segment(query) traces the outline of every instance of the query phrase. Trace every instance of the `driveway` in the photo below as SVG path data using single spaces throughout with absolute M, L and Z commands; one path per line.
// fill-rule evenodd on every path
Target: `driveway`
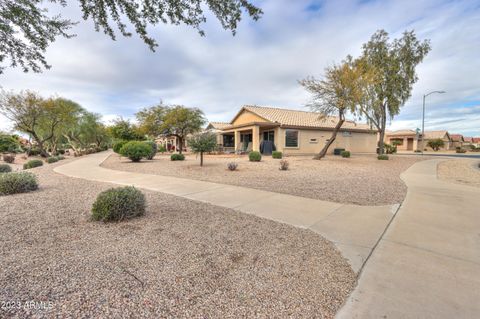
M 437 179 L 437 164 L 443 160 L 430 160 L 416 163 L 401 176 L 408 186 L 408 194 L 398 213 L 364 267 L 359 279 L 358 285 L 336 317 L 340 318 L 478 318 L 480 314 L 480 188 L 448 183 Z

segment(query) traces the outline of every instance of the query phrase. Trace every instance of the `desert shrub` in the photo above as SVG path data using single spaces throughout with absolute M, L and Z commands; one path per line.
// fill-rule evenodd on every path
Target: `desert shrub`
M 20 148 L 20 144 L 18 140 L 15 136 L 7 134 L 0 132 L 0 152 L 16 152 L 21 149 Z
M 40 155 L 40 149 L 36 148 L 31 148 L 26 151 L 28 157 L 29 156 L 36 156 Z
M 170 158 L 171 158 L 171 161 L 182 161 L 186 158 L 185 157 L 183 154 L 175 153 L 173 154 L 172 154 Z
M 129 142 L 124 140 L 120 140 L 116 142 L 113 145 L 113 151 L 118 154 L 120 154 L 120 151 L 123 146 L 127 143 Z
M 461 148 L 457 148 L 456 151 L 456 153 L 466 153 L 467 151 L 466 150 Z
M 377 158 L 379 160 L 389 160 L 389 156 L 385 154 L 380 154 L 382 155 L 378 155 Z
M 397 145 L 392 145 L 385 143 L 384 146 L 386 154 L 393 154 L 397 152 Z
M 350 151 L 342 151 L 341 154 L 342 157 L 345 158 L 350 158 L 351 154 Z
M 31 191 L 38 189 L 38 184 L 37 179 L 35 175 L 29 172 L 9 172 L 11 173 L 0 174 L 0 195 L 6 195 L 10 194 L 23 193 Z
M 12 171 L 11 167 L 7 164 L 0 164 L 0 173 L 8 173 Z
M 261 153 L 257 151 L 253 151 L 249 153 L 249 161 L 256 162 L 262 161 L 261 160 Z
M 100 193 L 97 198 L 92 207 L 92 219 L 94 220 L 107 222 L 108 221 L 119 221 L 142 215 L 145 213 L 145 197 L 143 193 L 135 188 L 130 186 L 113 188 Z
M 228 170 L 233 171 L 234 171 L 238 168 L 238 164 L 235 162 L 229 162 L 227 165 Z
M 66 158 L 62 155 L 58 155 L 57 157 L 56 155 L 57 160 L 63 160 Z
M 158 146 L 157 148 L 157 144 L 153 141 L 145 141 L 144 143 L 150 147 L 152 149 L 147 157 L 148 160 L 152 160 L 155 156 L 157 152 Z
M 15 160 L 15 155 L 5 154 L 3 156 L 3 160 L 7 163 L 13 163 Z
M 162 154 L 166 152 L 167 151 L 165 146 L 164 145 L 160 145 L 158 148 L 158 152 L 162 153 Z
M 288 161 L 283 159 L 283 160 L 280 161 L 280 170 L 284 170 L 284 171 L 289 169 L 289 163 Z
M 123 156 L 128 157 L 131 161 L 135 162 L 139 162 L 142 158 L 144 158 L 148 157 L 151 153 L 151 147 L 144 142 L 138 141 L 131 141 L 124 144 L 120 150 L 120 154 Z
M 272 158 L 277 159 L 281 159 L 283 157 L 283 153 L 279 151 L 273 151 L 272 154 Z
M 41 166 L 43 165 L 43 162 L 41 160 L 35 159 L 33 160 L 31 160 L 25 163 L 23 166 L 24 169 L 29 169 Z
M 428 146 L 434 150 L 434 151 L 438 151 L 442 146 L 443 148 L 445 144 L 443 140 L 441 139 L 432 139 L 427 142 L 427 146 Z
M 52 163 L 58 162 L 58 158 L 56 157 L 49 157 L 46 159 L 47 163 L 51 164 Z

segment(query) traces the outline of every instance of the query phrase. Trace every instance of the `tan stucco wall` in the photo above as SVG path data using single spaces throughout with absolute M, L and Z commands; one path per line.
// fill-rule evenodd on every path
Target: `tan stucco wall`
M 256 122 L 267 122 L 266 120 L 262 118 L 251 112 L 244 110 L 235 120 L 232 124 L 235 125 L 239 125 Z
M 285 148 L 285 128 L 278 128 L 275 137 L 275 144 L 278 150 L 282 151 L 286 154 L 296 155 L 305 154 L 314 154 L 320 152 L 326 142 L 326 140 L 330 138 L 332 133 L 331 131 L 311 130 L 299 130 L 299 148 Z M 344 148 L 354 153 L 375 153 L 377 145 L 377 137 L 375 133 L 362 133 L 352 132 L 350 136 L 344 136 L 343 132 L 339 132 L 336 139 L 328 151 L 333 154 L 334 148 Z M 316 139 L 316 142 L 311 142 L 311 139 Z

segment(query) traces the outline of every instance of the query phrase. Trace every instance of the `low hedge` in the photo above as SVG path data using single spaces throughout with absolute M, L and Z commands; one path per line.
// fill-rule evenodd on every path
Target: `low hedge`
M 147 158 L 152 152 L 151 146 L 145 143 L 146 142 L 136 141 L 131 141 L 122 146 L 120 150 L 120 154 L 128 158 L 132 161 L 134 162 L 138 162 L 143 158 Z
M 170 158 L 171 158 L 171 161 L 182 161 L 186 158 L 185 157 L 183 154 L 175 153 L 173 154 L 172 154 Z
M 272 154 L 272 158 L 277 159 L 282 159 L 283 155 L 283 153 L 279 151 L 273 151 Z
M 350 158 L 351 154 L 349 151 L 342 151 L 341 154 L 342 157 L 345 158 Z
M 120 187 L 107 190 L 99 194 L 92 207 L 92 219 L 94 220 L 107 222 L 110 221 L 119 221 L 143 215 L 145 212 L 145 197 L 143 193 L 135 188 L 130 186 L 125 187 Z
M 51 164 L 52 163 L 58 162 L 60 160 L 56 157 L 49 157 L 46 159 L 47 163 Z
M 257 162 L 261 161 L 261 157 L 262 157 L 260 152 L 256 151 L 253 151 L 249 153 L 249 161 L 256 162 Z
M 36 159 L 32 160 L 31 160 L 25 163 L 24 162 L 23 169 L 29 169 L 37 167 L 43 166 L 43 161 Z
M 389 156 L 385 154 L 380 154 L 382 155 L 378 155 L 377 159 L 380 160 L 389 160 Z
M 7 164 L 0 164 L 0 173 L 8 173 L 12 171 L 11 167 Z
M 35 175 L 29 172 L 8 172 L 10 173 L 0 174 L 0 195 L 6 195 L 19 193 L 23 193 L 31 191 L 38 189 L 38 184 L 37 179 Z
M 120 154 L 120 151 L 123 146 L 127 143 L 128 143 L 128 141 L 120 140 L 116 142 L 113 145 L 113 151 L 118 154 Z

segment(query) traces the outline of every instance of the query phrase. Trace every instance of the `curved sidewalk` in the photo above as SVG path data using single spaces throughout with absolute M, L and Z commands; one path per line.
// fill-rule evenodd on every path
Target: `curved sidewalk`
M 408 192 L 405 200 L 393 221 L 368 260 L 361 274 L 356 288 L 344 306 L 336 316 L 339 318 L 480 318 L 480 188 L 466 186 L 445 182 L 437 179 L 437 164 L 444 160 L 429 160 L 416 163 L 401 175 L 408 187 Z
M 380 206 L 363 206 L 335 203 L 266 191 L 242 187 L 174 177 L 118 171 L 104 168 L 99 165 L 113 152 L 104 152 L 86 156 L 55 168 L 54 171 L 68 176 L 90 180 L 125 185 L 132 185 L 139 188 L 162 192 L 237 210 L 299 227 L 307 228 L 322 235 L 330 241 L 334 242 L 343 255 L 348 259 L 354 271 L 358 272 L 365 262 L 398 208 L 398 205 Z

